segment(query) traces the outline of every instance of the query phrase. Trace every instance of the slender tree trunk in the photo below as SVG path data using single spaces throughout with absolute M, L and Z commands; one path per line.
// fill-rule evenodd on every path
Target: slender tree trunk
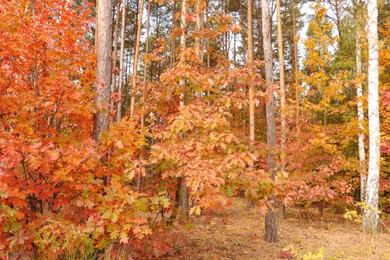
M 253 0 L 248 0 L 248 54 L 248 67 L 251 73 L 253 72 L 254 60 L 253 34 L 253 24 L 252 20 L 253 6 Z M 250 137 L 250 146 L 253 147 L 255 140 L 255 130 L 254 109 L 254 90 L 252 85 L 249 86 L 249 115 Z
M 112 6 L 110 0 L 99 0 L 97 11 L 97 30 L 98 34 L 97 41 L 97 59 L 96 82 L 96 90 L 97 94 L 95 99 L 95 103 L 98 110 L 94 116 L 94 125 L 93 136 L 95 141 L 99 144 L 100 142 L 100 133 L 108 129 L 109 121 L 110 88 L 112 71 L 111 70 L 112 38 L 112 32 L 111 28 L 112 20 Z
M 278 41 L 279 66 L 280 79 L 281 109 L 281 126 L 282 130 L 281 147 L 281 168 L 282 172 L 285 172 L 286 164 L 286 126 L 286 106 L 285 87 L 285 83 L 284 60 L 283 43 L 282 28 L 281 19 L 280 4 L 280 0 L 276 0 L 277 11 Z
M 282 132 L 281 141 L 281 170 L 284 175 L 287 176 L 286 171 L 286 131 L 287 127 L 286 122 L 286 99 L 285 82 L 284 59 L 283 43 L 282 28 L 281 16 L 280 7 L 280 0 L 276 0 L 277 16 L 278 38 L 278 44 L 279 64 L 280 84 L 281 106 L 281 128 Z M 281 218 L 285 218 L 285 205 L 281 201 L 279 213 Z
M 181 51 L 180 66 L 184 66 L 185 64 L 185 58 L 184 54 L 186 49 L 186 39 L 185 34 L 186 36 L 187 15 L 187 0 L 182 0 L 181 17 L 181 30 L 180 43 Z M 189 199 L 188 188 L 186 184 L 186 179 L 184 176 L 183 189 L 183 196 L 182 200 L 183 204 L 182 205 L 184 213 L 187 215 L 189 214 Z M 183 106 L 185 105 L 186 93 L 183 93 L 183 95 L 181 105 Z M 182 80 L 181 79 L 180 84 L 182 86 L 186 83 Z
M 360 177 L 361 186 L 360 189 L 360 196 L 361 202 L 364 202 L 366 198 L 366 181 L 367 183 L 366 170 L 365 148 L 364 145 L 364 115 L 363 104 L 362 73 L 361 48 L 361 31 L 359 15 L 360 9 L 359 11 L 360 6 L 356 6 L 357 10 L 356 15 L 356 67 L 357 91 L 357 109 L 359 125 L 358 144 L 359 157 Z
M 122 115 L 122 96 L 123 78 L 123 74 L 124 70 L 123 66 L 124 62 L 124 46 L 125 38 L 126 18 L 126 0 L 123 0 L 122 9 L 122 22 L 121 35 L 120 60 L 119 77 L 118 88 L 119 100 L 117 104 L 117 113 L 116 120 L 118 123 L 121 119 Z
M 196 30 L 199 32 L 201 29 L 201 14 L 200 16 L 201 10 L 201 0 L 197 0 L 196 5 Z M 200 64 L 201 60 L 201 36 L 200 38 L 199 36 L 195 38 L 195 47 L 197 58 Z M 202 51 L 203 53 L 203 50 Z
M 267 0 L 262 0 L 262 23 L 263 41 L 265 64 L 266 83 L 268 95 L 266 103 L 267 125 L 267 145 L 269 150 L 267 157 L 267 167 L 272 179 L 275 179 L 276 171 L 275 149 L 276 141 L 275 113 L 274 102 L 273 77 L 272 45 L 271 42 L 271 23 L 269 7 Z M 276 199 L 274 195 L 271 195 L 267 203 L 267 207 L 268 209 L 265 218 L 265 240 L 268 242 L 276 242 L 277 236 L 276 215 L 274 209 L 276 205 Z
M 99 20 L 99 16 L 98 18 L 99 12 L 98 13 L 99 7 L 99 0 L 96 0 L 96 11 L 95 24 L 96 28 L 95 26 L 94 44 L 96 48 L 98 45 L 98 32 L 99 26 L 98 24 Z
M 298 138 L 299 138 L 300 129 L 299 120 L 299 88 L 297 76 L 298 70 L 298 61 L 297 42 L 296 25 L 295 4 L 295 0 L 292 0 L 292 12 L 293 32 L 293 52 L 292 73 L 292 78 L 293 78 L 292 82 L 295 88 L 295 92 L 296 112 L 296 127 Z
M 369 162 L 367 182 L 367 193 L 366 202 L 368 209 L 364 211 L 363 226 L 365 231 L 374 232 L 378 232 L 378 219 L 379 221 L 378 210 L 379 177 L 380 169 L 380 133 L 378 91 L 378 78 L 379 74 L 378 65 L 378 31 L 377 27 L 378 17 L 377 0 L 368 0 L 367 4 L 368 10 L 368 51 L 369 55 L 368 68 L 368 106 L 369 128 Z
M 254 71 L 254 57 L 253 34 L 253 0 L 248 0 L 248 7 L 247 12 L 248 26 L 247 30 L 248 44 L 248 68 L 250 72 L 251 76 Z M 254 89 L 253 85 L 248 85 L 249 111 L 249 141 L 250 149 L 254 149 L 253 148 L 255 141 L 255 132 L 254 103 Z M 254 199 L 249 198 L 248 204 L 248 208 L 254 208 Z M 249 166 L 253 168 L 253 165 Z
M 137 35 L 135 44 L 134 57 L 133 71 L 132 86 L 132 91 L 130 109 L 130 116 L 133 116 L 135 107 L 135 92 L 137 79 L 138 65 L 139 53 L 140 45 L 140 41 L 142 22 L 142 17 L 144 5 L 144 0 L 140 0 L 140 7 L 138 17 L 137 31 Z
M 146 95 L 145 91 L 145 87 L 147 70 L 147 64 L 145 61 L 144 64 L 143 84 L 141 102 L 142 107 L 141 112 L 141 134 L 143 131 L 143 129 L 145 125 L 145 113 L 144 109 L 145 103 L 145 95 Z M 149 36 L 150 22 L 150 18 L 151 2 L 148 2 L 148 10 L 146 35 L 146 46 L 145 53 L 148 54 L 149 52 Z M 141 171 L 138 171 L 137 191 L 140 192 L 141 182 L 142 180 Z
M 173 67 L 175 63 L 176 49 L 175 43 L 176 37 L 175 38 L 173 31 L 175 30 L 172 30 L 171 35 L 170 43 L 171 45 L 170 50 L 171 48 L 170 64 L 170 68 L 172 68 Z M 173 0 L 172 15 L 172 28 L 175 29 L 176 25 L 176 0 Z
M 112 63 L 112 67 L 114 71 L 111 86 L 111 92 L 115 92 L 116 88 L 116 76 L 117 74 L 116 67 L 118 52 L 118 40 L 119 22 L 120 18 L 119 20 L 120 7 L 121 1 L 119 0 L 117 2 L 117 13 L 115 23 L 114 36 L 114 40 L 113 45 L 114 43 L 114 49 Z M 110 107 L 113 108 L 114 108 L 114 102 L 111 98 L 111 103 Z

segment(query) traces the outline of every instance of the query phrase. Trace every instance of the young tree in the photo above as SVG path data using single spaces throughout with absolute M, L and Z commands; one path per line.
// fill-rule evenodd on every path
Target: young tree
M 368 0 L 367 4 L 368 14 L 368 51 L 369 55 L 368 68 L 368 107 L 369 129 L 369 138 L 370 142 L 369 147 L 369 161 L 367 183 L 367 193 L 366 202 L 368 209 L 364 210 L 363 227 L 365 231 L 376 232 L 378 231 L 378 203 L 379 183 L 380 161 L 380 134 L 379 113 L 378 90 L 378 78 L 379 74 L 378 61 L 378 31 L 377 27 L 378 17 L 377 0 Z
M 267 163 L 267 169 L 270 174 L 272 179 L 275 179 L 276 175 L 276 163 L 275 154 L 276 138 L 275 115 L 274 95 L 273 76 L 273 66 L 271 36 L 271 20 L 268 2 L 267 0 L 262 0 L 262 23 L 263 43 L 265 63 L 266 85 L 268 95 L 266 103 L 267 131 L 267 144 L 268 148 Z M 267 203 L 267 207 L 268 209 L 265 218 L 265 240 L 268 242 L 276 242 L 277 236 L 276 215 L 274 209 L 276 205 L 276 200 L 275 196 L 271 196 Z M 271 205 L 268 204 L 270 201 Z

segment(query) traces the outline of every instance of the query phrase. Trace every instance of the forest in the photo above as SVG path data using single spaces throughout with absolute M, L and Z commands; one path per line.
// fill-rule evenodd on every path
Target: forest
M 4 0 L 0 0 L 0 153 L 0 259 L 390 259 L 390 0 Z

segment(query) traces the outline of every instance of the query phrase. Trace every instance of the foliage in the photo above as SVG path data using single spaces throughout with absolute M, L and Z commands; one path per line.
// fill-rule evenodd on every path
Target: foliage
M 287 119 L 288 124 L 286 172 L 278 172 L 274 181 L 267 172 L 266 118 L 265 105 L 270 93 L 264 92 L 263 63 L 259 59 L 251 70 L 245 67 L 246 44 L 245 25 L 246 4 L 230 1 L 228 6 L 212 0 L 207 7 L 202 0 L 204 21 L 200 29 L 196 28 L 196 1 L 191 1 L 185 31 L 179 28 L 179 1 L 151 1 L 151 32 L 148 36 L 151 51 L 143 56 L 144 82 L 138 81 L 134 89 L 123 85 L 124 108 L 126 112 L 130 95 L 136 96 L 134 115 L 128 115 L 119 122 L 111 122 L 108 130 L 102 133 L 99 145 L 92 140 L 93 116 L 97 111 L 94 101 L 95 55 L 91 41 L 96 25 L 92 17 L 93 6 L 87 1 L 11 1 L 0 1 L 0 89 L 0 258 L 14 252 L 48 258 L 89 256 L 95 257 L 103 252 L 111 257 L 130 256 L 136 258 L 158 257 L 173 254 L 172 245 L 174 238 L 166 219 L 175 217 L 182 184 L 186 184 L 193 207 L 186 213 L 201 214 L 203 209 L 223 206 L 227 197 L 235 196 L 244 191 L 247 198 L 262 205 L 273 195 L 286 204 L 306 205 L 317 204 L 322 209 L 326 205 L 352 203 L 358 187 L 359 166 L 357 152 L 358 127 L 354 84 L 365 79 L 354 79 L 352 59 L 348 56 L 353 50 L 353 21 L 346 18 L 342 21 L 344 38 L 343 45 L 337 45 L 338 39 L 332 36 L 333 27 L 325 8 L 318 4 L 314 6 L 315 16 L 310 22 L 305 43 L 306 52 L 295 104 L 288 99 Z M 384 198 L 381 205 L 384 211 L 388 210 L 390 155 L 389 23 L 381 19 L 381 56 L 382 178 L 380 191 Z M 256 142 L 249 144 L 248 131 L 248 86 L 253 86 L 255 91 Z M 125 54 L 133 55 L 136 1 L 130 1 L 127 19 Z M 292 247 L 282 251 L 286 258 L 297 256 L 307 259 L 324 258 L 323 250 L 301 256 Z M 184 33 L 186 48 L 178 48 L 176 38 Z M 280 113 L 279 94 L 275 84 L 277 117 Z M 229 44 L 230 37 L 234 37 L 234 61 L 231 57 L 232 48 Z M 286 29 L 285 42 L 292 42 L 292 37 Z M 112 92 L 111 98 L 115 103 L 121 95 Z M 261 34 L 260 23 L 255 23 L 256 35 Z M 345 217 L 356 218 L 355 212 L 351 211 Z M 285 24 L 290 26 L 292 19 L 286 16 Z M 200 56 L 196 42 L 203 44 Z M 257 41 L 256 46 L 260 51 L 262 43 Z M 286 15 L 291 10 L 284 5 Z M 286 96 L 293 97 L 290 88 Z M 124 82 L 135 75 L 127 75 Z M 273 152 L 281 154 L 277 147 Z M 117 9 L 115 19 L 119 19 Z

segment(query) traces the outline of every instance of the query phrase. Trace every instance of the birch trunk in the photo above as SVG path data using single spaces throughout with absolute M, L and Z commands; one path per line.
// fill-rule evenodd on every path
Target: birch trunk
M 356 39 L 356 68 L 357 90 L 357 110 L 359 126 L 358 143 L 359 158 L 360 176 L 360 196 L 361 202 L 364 202 L 366 198 L 366 184 L 367 180 L 366 173 L 366 161 L 365 157 L 364 136 L 364 115 L 363 104 L 362 73 L 361 47 L 361 31 L 359 15 L 361 6 L 358 4 L 356 7 Z
M 363 227 L 365 231 L 374 232 L 378 232 L 378 222 L 379 218 L 378 213 L 378 200 L 379 184 L 380 162 L 380 136 L 379 113 L 378 90 L 378 32 L 377 25 L 378 17 L 377 0 L 368 0 L 367 4 L 368 10 L 368 51 L 369 55 L 368 68 L 368 108 L 369 130 L 369 159 L 367 183 L 367 193 L 366 202 L 368 209 L 364 210 Z

